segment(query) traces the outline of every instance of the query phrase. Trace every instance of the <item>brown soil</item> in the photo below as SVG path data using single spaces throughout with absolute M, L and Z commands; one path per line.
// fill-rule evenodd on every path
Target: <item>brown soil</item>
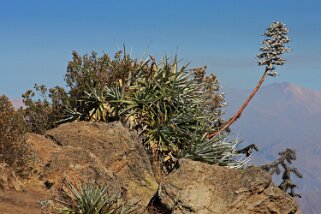
M 45 201 L 48 195 L 44 192 L 35 191 L 31 190 L 27 190 L 22 192 L 18 192 L 14 190 L 11 190 L 7 191 L 0 191 L 0 210 L 1 214 L 31 214 L 48 213 L 50 212 L 44 209 L 42 211 L 40 201 Z

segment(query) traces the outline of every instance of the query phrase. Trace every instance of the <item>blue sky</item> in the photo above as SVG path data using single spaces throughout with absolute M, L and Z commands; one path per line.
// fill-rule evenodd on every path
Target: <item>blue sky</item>
M 77 51 L 82 54 L 94 51 L 99 53 L 103 51 L 112 54 L 125 43 L 128 49 L 132 49 L 133 56 L 141 57 L 145 51 L 160 58 L 163 54 L 173 55 L 177 52 L 180 58 L 191 62 L 192 66 L 208 65 L 208 71 L 216 74 L 221 81 L 223 87 L 244 88 L 253 88 L 262 73 L 262 68 L 258 67 L 255 57 L 258 52 L 264 30 L 272 21 L 277 20 L 284 22 L 290 29 L 291 47 L 293 51 L 287 55 L 287 63 L 278 69 L 280 76 L 276 78 L 269 78 L 265 84 L 276 82 L 290 82 L 305 87 L 321 91 L 321 0 L 271 0 L 267 1 L 253 0 L 200 0 L 194 1 L 184 0 L 164 0 L 160 1 L 134 0 L 92 0 L 88 1 L 76 0 L 9 0 L 0 0 L 0 94 L 5 94 L 13 98 L 19 98 L 24 91 L 33 87 L 34 83 L 42 83 L 49 86 L 64 85 L 64 75 L 73 50 Z

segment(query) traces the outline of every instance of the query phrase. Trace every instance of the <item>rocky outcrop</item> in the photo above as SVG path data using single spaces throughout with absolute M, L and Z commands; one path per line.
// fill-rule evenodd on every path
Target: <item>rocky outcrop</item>
M 103 184 L 111 186 L 121 191 L 128 201 L 137 202 L 140 210 L 146 208 L 151 199 L 157 191 L 158 187 L 153 174 L 149 159 L 143 146 L 136 132 L 130 131 L 119 122 L 109 123 L 74 122 L 65 124 L 48 131 L 45 135 L 63 148 L 60 152 L 56 153 L 50 163 L 45 175 L 49 183 L 54 183 L 62 177 L 68 177 L 73 181 L 85 182 L 86 181 L 95 180 Z
M 20 181 L 11 168 L 4 164 L 0 164 L 0 213 L 55 213 L 58 200 L 63 201 L 64 194 L 71 191 L 65 185 L 66 178 L 74 185 L 78 187 L 89 182 L 94 181 L 103 186 L 107 186 L 114 191 L 121 194 L 129 204 L 137 202 L 135 213 L 170 213 L 183 214 L 198 213 L 202 214 L 233 213 L 299 213 L 297 204 L 291 197 L 272 184 L 271 176 L 258 168 L 238 169 L 231 169 L 184 159 L 180 160 L 178 168 L 164 178 L 159 188 L 154 176 L 148 156 L 136 133 L 126 129 L 120 122 L 110 123 L 75 122 L 62 125 L 54 129 L 47 131 L 45 135 L 28 134 L 26 141 L 33 153 L 35 162 L 30 179 Z
M 154 177 L 149 158 L 143 146 L 138 137 L 137 133 L 126 129 L 120 122 L 110 123 L 73 122 L 62 125 L 47 132 L 46 135 L 28 134 L 26 141 L 34 155 L 35 163 L 32 176 L 23 186 L 26 191 L 20 194 L 11 191 L 11 195 L 6 193 L 0 193 L 0 201 L 4 210 L 10 207 L 16 207 L 17 210 L 24 210 L 18 204 L 14 203 L 15 199 L 11 197 L 19 198 L 19 204 L 23 204 L 30 203 L 24 200 L 24 197 L 30 201 L 35 196 L 35 200 L 31 207 L 33 207 L 25 213 L 39 213 L 42 206 L 50 204 L 52 200 L 58 200 L 63 201 L 66 193 L 70 195 L 70 191 L 66 185 L 66 179 L 78 188 L 82 185 L 94 182 L 109 189 L 114 194 L 122 196 L 129 205 L 135 205 L 135 209 L 137 213 L 143 213 L 147 206 L 158 190 L 158 185 Z M 0 189 L 9 190 L 13 189 L 20 190 L 21 186 L 13 171 L 8 169 L 4 166 L 0 165 Z M 36 207 L 38 203 L 39 212 L 33 212 Z
M 188 214 L 192 213 L 207 214 L 233 213 L 237 214 L 242 213 L 266 213 L 289 214 L 300 213 L 297 204 L 294 199 L 282 191 L 277 187 L 273 185 L 270 175 L 260 169 L 255 167 L 251 167 L 247 169 L 231 169 L 189 160 L 183 159 L 179 161 L 179 168 L 166 177 L 161 185 L 159 192 L 159 196 L 162 203 L 168 207 L 174 214 Z

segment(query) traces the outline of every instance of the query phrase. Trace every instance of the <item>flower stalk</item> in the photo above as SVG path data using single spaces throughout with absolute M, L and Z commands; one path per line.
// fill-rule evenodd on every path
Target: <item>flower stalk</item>
M 289 31 L 287 27 L 283 23 L 275 21 L 271 25 L 266 31 L 263 35 L 267 38 L 262 42 L 263 46 L 259 49 L 261 53 L 256 56 L 259 58 L 259 66 L 265 66 L 265 70 L 258 83 L 244 103 L 235 115 L 217 131 L 212 133 L 207 134 L 209 139 L 219 134 L 225 130 L 233 124 L 240 116 L 251 100 L 255 96 L 265 80 L 267 76 L 271 76 L 275 77 L 279 74 L 275 71 L 275 65 L 282 65 L 285 63 L 285 59 L 281 55 L 291 50 L 287 47 L 285 45 L 290 41 L 287 35 Z

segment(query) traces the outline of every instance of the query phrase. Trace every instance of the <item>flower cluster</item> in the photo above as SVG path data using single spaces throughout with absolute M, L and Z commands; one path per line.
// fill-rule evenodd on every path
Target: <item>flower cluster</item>
M 267 74 L 271 76 L 275 76 L 278 74 L 275 70 L 274 64 L 275 65 L 282 65 L 285 63 L 285 59 L 282 56 L 283 53 L 290 51 L 290 48 L 289 48 L 284 45 L 290 41 L 287 35 L 289 31 L 286 27 L 286 25 L 280 22 L 274 22 L 272 23 L 270 27 L 266 29 L 264 36 L 267 37 L 262 43 L 263 45 L 264 46 L 260 48 L 261 53 L 257 56 L 260 60 L 259 59 L 259 64 L 260 66 L 265 65 L 267 70 Z

